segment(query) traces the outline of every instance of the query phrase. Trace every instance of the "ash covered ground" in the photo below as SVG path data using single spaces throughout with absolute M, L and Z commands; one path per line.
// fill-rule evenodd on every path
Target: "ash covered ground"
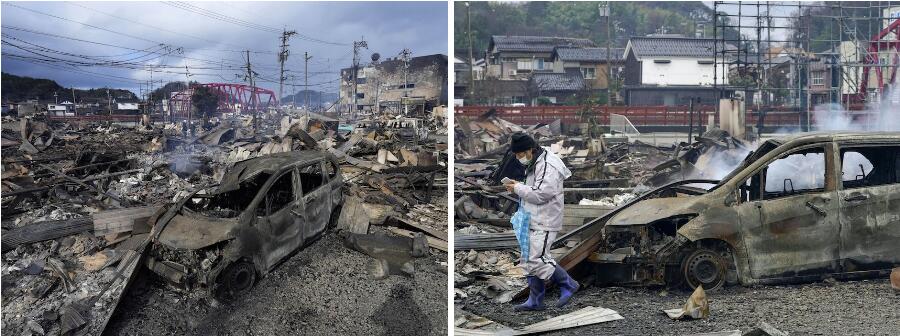
M 684 291 L 667 292 L 658 288 L 587 287 L 580 291 L 570 305 L 562 309 L 551 308 L 541 312 L 518 313 L 512 310 L 513 303 L 500 304 L 481 298 L 467 300 L 462 309 L 510 327 L 520 327 L 574 311 L 587 306 L 598 306 L 615 310 L 625 319 L 548 333 L 546 335 L 682 335 L 731 330 L 749 331 L 761 322 L 766 322 L 780 330 L 795 335 L 900 335 L 900 292 L 893 291 L 887 278 L 857 281 L 837 282 L 822 282 L 798 285 L 745 287 L 733 286 L 716 291 L 707 292 L 711 315 L 709 319 L 681 321 L 670 320 L 661 310 L 682 307 L 691 293 Z M 558 290 L 548 291 L 546 303 L 552 305 L 559 296 Z
M 416 271 L 412 277 L 394 275 L 382 280 L 373 280 L 366 271 L 373 258 L 344 247 L 340 238 L 330 230 L 321 239 L 295 254 L 257 283 L 249 294 L 229 303 L 217 304 L 197 294 L 174 291 L 144 268 L 140 283 L 135 283 L 123 299 L 105 335 L 165 335 L 180 334 L 203 335 L 281 335 L 285 334 L 324 335 L 350 334 L 361 335 L 447 335 L 447 272 L 447 254 L 433 249 L 431 256 L 414 260 Z

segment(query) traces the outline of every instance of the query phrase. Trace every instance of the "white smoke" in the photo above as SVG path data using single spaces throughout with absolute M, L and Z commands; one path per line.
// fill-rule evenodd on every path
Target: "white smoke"
M 714 179 L 718 180 L 723 178 L 740 165 L 744 158 L 759 146 L 756 142 L 746 147 L 739 147 L 731 149 L 724 149 L 712 148 L 703 156 L 710 156 L 702 160 L 706 163 L 701 165 L 698 172 L 694 178 Z
M 859 111 L 847 111 L 842 105 L 833 103 L 818 105 L 813 109 L 814 130 L 821 131 L 857 131 L 864 132 L 887 131 L 900 131 L 900 87 L 894 85 L 884 93 L 880 101 L 867 104 L 865 110 Z

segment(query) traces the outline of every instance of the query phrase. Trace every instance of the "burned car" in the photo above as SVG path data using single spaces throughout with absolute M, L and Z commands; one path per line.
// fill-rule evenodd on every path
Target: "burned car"
M 147 267 L 177 287 L 186 289 L 205 287 L 218 297 L 227 298 L 242 294 L 252 288 L 255 281 L 296 250 L 316 240 L 337 217 L 343 200 L 342 177 L 335 157 L 323 151 L 295 151 L 269 155 L 238 162 L 223 178 L 218 187 L 211 193 L 196 192 L 173 205 L 157 220 L 152 233 L 154 240 L 147 262 Z
M 728 175 L 710 187 L 704 188 L 694 180 L 674 183 L 656 190 L 659 194 L 624 207 L 606 221 L 599 250 L 590 257 L 599 269 L 597 273 L 605 282 L 640 285 L 685 285 L 713 289 L 730 282 L 746 285 L 813 281 L 828 277 L 843 278 L 884 275 L 900 263 L 900 133 L 866 133 L 830 132 L 798 134 L 790 137 L 765 141 Z

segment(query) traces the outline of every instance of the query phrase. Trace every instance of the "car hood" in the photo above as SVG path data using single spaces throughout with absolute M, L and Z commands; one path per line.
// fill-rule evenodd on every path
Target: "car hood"
M 654 221 L 679 215 L 696 214 L 702 211 L 706 194 L 702 196 L 674 197 L 649 199 L 634 204 L 622 210 L 611 218 L 606 225 L 620 226 L 639 225 L 649 224 Z
M 162 244 L 175 249 L 190 250 L 203 248 L 234 237 L 234 229 L 238 227 L 239 222 L 238 217 L 234 218 L 217 218 L 201 216 L 187 210 L 183 210 L 173 217 L 160 234 L 157 241 Z

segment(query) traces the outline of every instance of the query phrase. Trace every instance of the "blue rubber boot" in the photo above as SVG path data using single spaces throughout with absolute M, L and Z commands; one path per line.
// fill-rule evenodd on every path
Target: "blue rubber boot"
M 556 266 L 552 276 L 553 281 L 560 289 L 561 294 L 556 306 L 558 307 L 562 307 L 566 305 L 574 294 L 580 288 L 580 284 L 569 276 L 569 275 L 563 267 Z
M 528 299 L 522 304 L 514 306 L 514 311 L 536 311 L 545 309 L 543 302 L 546 289 L 544 281 L 535 276 L 527 276 L 527 280 L 530 290 Z

